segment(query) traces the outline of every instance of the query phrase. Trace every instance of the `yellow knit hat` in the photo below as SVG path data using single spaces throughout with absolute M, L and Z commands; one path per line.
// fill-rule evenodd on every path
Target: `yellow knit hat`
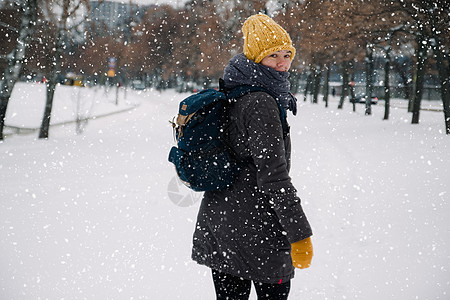
M 242 29 L 244 37 L 244 55 L 249 59 L 259 64 L 263 58 L 272 53 L 281 50 L 288 50 L 292 52 L 291 61 L 295 55 L 295 49 L 292 44 L 289 34 L 278 24 L 268 16 L 260 13 L 249 17 L 244 23 Z

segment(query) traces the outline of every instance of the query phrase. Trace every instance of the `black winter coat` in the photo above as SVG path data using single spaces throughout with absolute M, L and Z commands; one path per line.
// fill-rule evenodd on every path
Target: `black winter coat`
M 289 175 L 290 161 L 290 136 L 283 137 L 283 132 L 279 109 L 274 98 L 263 92 L 255 92 L 239 98 L 231 108 L 231 141 L 234 149 L 247 163 L 234 185 L 227 189 L 205 193 L 199 211 L 193 239 L 192 259 L 199 263 L 225 273 L 260 282 L 277 283 L 284 282 L 294 277 L 294 269 L 290 255 L 291 243 L 304 239 L 312 235 L 312 231 L 304 213 Z

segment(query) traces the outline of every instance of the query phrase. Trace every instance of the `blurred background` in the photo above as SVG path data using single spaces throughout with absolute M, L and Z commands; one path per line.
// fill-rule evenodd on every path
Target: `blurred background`
M 268 14 L 288 30 L 298 51 L 290 73 L 293 94 L 311 95 L 313 104 L 322 100 L 327 103 L 329 94 L 341 96 L 340 109 L 347 96 L 353 102 L 366 102 L 366 114 L 371 114 L 370 105 L 384 100 L 387 109 L 391 98 L 408 99 L 408 110 L 413 113 L 412 123 L 419 123 L 420 100 L 437 100 L 442 103 L 445 116 L 447 133 L 450 133 L 449 82 L 450 17 L 448 1 L 394 0 L 390 1 L 352 0 L 289 1 L 283 0 L 257 1 L 223 0 L 159 1 L 20 0 L 1 0 L 0 6 L 0 74 L 3 81 L 1 118 L 5 115 L 3 111 L 7 105 L 6 99 L 16 80 L 46 82 L 48 87 L 47 97 L 52 98 L 52 92 L 57 84 L 85 86 L 102 85 L 131 87 L 138 90 L 175 88 L 180 92 L 195 92 L 200 89 L 217 86 L 225 65 L 231 57 L 242 51 L 242 23 L 248 16 L 260 12 Z M 390 116 L 386 110 L 385 119 Z

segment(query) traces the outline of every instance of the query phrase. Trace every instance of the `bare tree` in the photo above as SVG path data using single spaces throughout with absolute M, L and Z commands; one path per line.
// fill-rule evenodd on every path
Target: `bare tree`
M 39 138 L 48 138 L 49 134 L 50 122 L 54 95 L 57 82 L 61 67 L 61 61 L 67 44 L 68 38 L 73 33 L 77 31 L 81 24 L 85 23 L 85 18 L 77 19 L 82 7 L 89 9 L 89 4 L 87 0 L 47 0 L 45 3 L 45 14 L 47 18 L 49 28 L 46 34 L 50 34 L 46 51 L 47 56 L 51 58 L 51 62 L 48 66 L 49 72 L 46 95 L 46 104 L 44 109 L 44 113 L 39 133 Z
M 417 64 L 416 68 L 417 72 L 417 77 L 413 109 L 412 123 L 419 123 L 420 102 L 422 93 L 423 81 L 423 74 L 427 58 L 427 53 L 430 48 L 433 52 L 438 70 L 444 112 L 444 116 L 446 133 L 450 135 L 450 84 L 449 80 L 450 76 L 450 29 L 448 25 L 450 21 L 450 12 L 449 14 L 450 1 L 446 0 L 441 1 L 419 0 L 397 0 L 392 2 L 397 5 L 397 8 L 405 12 L 413 25 L 411 32 L 416 37 L 417 45 Z
M 384 38 L 380 38 L 380 43 L 376 46 L 383 51 L 385 57 L 384 72 L 384 96 L 385 104 L 384 106 L 385 110 L 383 120 L 388 120 L 390 111 L 390 99 L 391 95 L 390 76 L 391 66 L 393 61 L 392 57 L 392 53 L 395 49 L 395 38 L 397 41 L 397 45 L 408 42 L 405 38 L 405 31 L 409 29 L 406 23 L 395 27 L 388 29 Z
M 7 106 L 14 86 L 18 79 L 22 68 L 25 62 L 26 52 L 31 40 L 37 17 L 37 0 L 23 0 L 20 4 L 20 9 L 22 12 L 20 28 L 18 30 L 18 36 L 16 45 L 12 52 L 8 56 L 8 66 L 4 73 L 4 77 L 1 82 L 0 91 L 0 140 L 3 140 L 3 132 L 6 115 Z

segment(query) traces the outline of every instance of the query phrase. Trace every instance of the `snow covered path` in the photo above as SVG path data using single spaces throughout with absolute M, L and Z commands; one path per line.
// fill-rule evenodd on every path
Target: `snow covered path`
M 167 153 L 173 142 L 169 121 L 176 112 L 178 101 L 184 96 L 169 91 L 163 93 L 151 92 L 133 95 L 141 105 L 132 111 L 89 122 L 83 135 L 74 135 L 74 125 L 51 128 L 49 141 L 41 141 L 30 135 L 9 137 L 0 146 L 0 279 L 0 299 L 214 299 L 214 291 L 209 270 L 190 261 L 191 238 L 199 202 L 198 195 L 176 190 L 173 168 L 167 160 Z M 348 106 L 338 111 L 333 102 L 329 108 L 301 102 L 298 116 L 290 118 L 293 143 L 293 157 L 292 176 L 314 230 L 315 255 L 311 269 L 297 271 L 292 287 L 290 299 L 448 299 L 450 292 L 450 226 L 446 219 L 450 212 L 448 171 L 450 167 L 450 140 L 443 132 L 442 113 L 422 112 L 420 125 L 410 125 L 410 115 L 403 109 L 393 109 L 391 121 L 382 121 L 382 105 L 375 107 L 373 116 L 365 116 L 361 105 L 354 114 Z M 192 195 L 194 200 L 175 198 L 177 192 L 181 195 Z

